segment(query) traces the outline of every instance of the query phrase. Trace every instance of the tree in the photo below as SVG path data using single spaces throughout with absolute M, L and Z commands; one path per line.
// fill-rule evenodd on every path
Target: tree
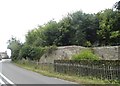
M 112 9 L 107 9 L 103 11 L 102 11 L 97 14 L 99 21 L 99 30 L 97 32 L 99 39 L 100 45 L 114 45 L 112 44 L 116 45 L 118 42 L 118 38 L 120 34 L 119 33 L 120 30 L 118 24 L 119 26 L 119 21 L 118 21 L 120 18 L 117 17 L 119 17 L 117 11 L 113 11 Z
M 52 20 L 48 22 L 48 23 L 38 27 L 38 28 L 32 30 L 28 32 L 28 33 L 26 36 L 26 44 L 33 46 L 38 46 L 36 47 L 43 46 L 48 46 L 55 45 L 60 46 L 73 45 L 86 46 L 90 46 L 94 45 L 97 46 L 98 44 L 101 45 L 118 45 L 120 42 L 120 41 L 118 41 L 120 38 L 120 27 L 119 29 L 120 23 L 120 13 L 117 11 L 112 10 L 114 9 L 106 9 L 102 11 L 97 13 L 98 14 L 88 14 L 84 13 L 81 11 L 79 11 L 69 14 L 57 23 L 57 22 Z M 119 5 L 119 2 L 118 3 Z
M 82 11 L 78 11 L 70 15 L 72 20 L 72 25 L 75 31 L 74 30 L 73 44 L 83 46 L 83 45 L 86 41 L 85 34 L 85 27 L 84 29 L 85 25 L 85 22 L 84 24 L 85 18 L 85 13 L 82 12 Z
M 44 53 L 44 48 L 41 47 L 37 47 L 28 45 L 25 44 L 21 49 L 19 55 L 20 59 L 21 58 L 32 60 L 36 60 L 39 61 L 41 57 Z
M 43 28 L 44 28 L 42 32 L 44 36 L 43 38 L 42 36 L 42 38 L 44 42 L 45 46 L 50 46 L 56 44 L 58 44 L 58 39 L 60 35 L 58 28 L 58 26 L 57 22 L 52 20 L 53 21 L 50 21 L 46 24 L 45 25 Z
M 120 10 L 120 1 L 119 1 L 115 3 L 114 8 L 116 8 L 119 12 Z
M 74 36 L 75 39 L 74 40 L 75 44 L 83 46 L 85 45 L 83 44 L 89 41 L 92 45 L 93 44 L 95 43 L 97 39 L 97 35 L 96 32 L 99 27 L 99 23 L 97 18 L 95 14 L 88 14 L 82 12 L 82 11 L 78 11 L 76 12 L 72 14 L 71 13 L 72 24 L 73 28 L 77 31 L 74 31 L 75 37 Z
M 22 46 L 22 43 L 14 37 L 12 37 L 9 41 L 8 39 L 8 44 L 7 48 L 11 50 L 11 58 L 12 60 L 16 60 L 20 59 L 19 56 L 19 52 Z
M 61 45 L 63 46 L 70 45 L 72 45 L 74 43 L 73 39 L 75 36 L 75 31 L 76 31 L 74 27 L 73 25 L 72 27 L 72 21 L 70 17 L 70 15 L 68 15 L 68 16 L 62 19 L 58 24 L 59 24 L 59 29 L 58 27 L 60 35 L 58 39 L 58 45 L 62 46 Z
M 33 45 L 33 44 L 37 38 L 38 36 L 37 35 L 37 31 L 38 33 L 37 29 L 32 29 L 34 30 L 29 31 L 26 36 L 26 43 L 29 45 Z

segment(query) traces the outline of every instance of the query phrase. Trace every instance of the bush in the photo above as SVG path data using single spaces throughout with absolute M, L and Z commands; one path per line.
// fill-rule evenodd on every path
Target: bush
M 22 60 L 22 58 L 26 59 L 30 57 L 30 53 L 32 49 L 31 50 L 31 46 L 27 45 L 24 45 L 21 49 L 19 53 L 19 56 Z
M 84 45 L 86 47 L 91 47 L 92 45 L 90 41 L 86 41 Z
M 50 54 L 54 51 L 57 50 L 57 46 L 55 45 L 53 45 L 45 48 L 46 52 L 46 53 Z
M 31 54 L 32 61 L 33 60 L 40 60 L 40 59 L 44 53 L 44 48 L 40 47 L 32 47 L 32 50 L 30 54 Z
M 39 60 L 40 58 L 44 53 L 44 48 L 40 47 L 37 47 L 28 45 L 24 45 L 21 49 L 19 55 L 20 58 L 22 59 L 22 58 L 26 59 L 35 60 Z
M 93 54 L 91 50 L 89 49 L 85 50 L 83 50 L 78 54 L 72 56 L 72 60 L 99 60 L 100 59 L 97 55 Z

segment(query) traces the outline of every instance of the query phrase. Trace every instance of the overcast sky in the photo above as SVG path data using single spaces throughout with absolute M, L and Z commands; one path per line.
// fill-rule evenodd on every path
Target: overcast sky
M 107 8 L 112 8 L 114 3 L 120 0 L 0 0 L 0 51 L 4 51 L 7 49 L 6 42 L 10 39 L 12 35 L 16 37 L 21 41 L 24 42 L 25 40 L 25 35 L 29 30 L 33 29 L 39 25 L 41 25 L 48 22 L 50 20 L 54 19 L 57 21 L 63 17 L 68 13 L 74 12 L 80 10 L 87 13 L 96 13 Z

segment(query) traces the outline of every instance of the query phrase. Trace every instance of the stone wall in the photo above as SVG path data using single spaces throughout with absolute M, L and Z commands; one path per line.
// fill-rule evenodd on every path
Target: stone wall
M 40 62 L 47 63 L 45 62 L 49 63 L 53 63 L 54 61 L 54 60 L 71 59 L 72 55 L 79 53 L 80 53 L 81 50 L 86 49 L 87 49 L 87 48 L 79 46 L 65 46 L 61 47 L 57 47 L 59 48 L 51 53 L 47 53 L 42 56 L 40 60 Z M 96 55 L 100 56 L 101 59 L 106 60 L 116 60 L 120 59 L 120 46 L 112 46 L 110 47 L 95 47 L 91 49 L 95 52 L 93 53 L 98 54 Z
M 120 46 L 111 46 L 107 47 L 94 47 L 93 49 L 95 54 L 99 55 L 103 60 L 120 60 Z
M 41 58 L 40 61 L 41 62 L 45 62 L 45 63 L 47 62 L 52 63 L 50 62 L 54 62 L 54 60 L 59 60 L 66 59 L 66 60 L 71 58 L 72 56 L 73 55 L 80 52 L 81 50 L 85 49 L 85 47 L 77 46 L 64 46 L 62 47 L 58 47 L 58 49 L 49 54 L 49 53 L 44 54 Z

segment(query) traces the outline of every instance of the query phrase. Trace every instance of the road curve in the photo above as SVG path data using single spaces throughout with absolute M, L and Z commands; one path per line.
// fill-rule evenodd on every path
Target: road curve
M 3 61 L 2 64 L 2 74 L 15 84 L 75 84 L 75 83 L 68 81 L 55 78 L 44 76 L 40 74 L 27 70 L 19 67 L 13 64 L 9 61 L 7 60 L 8 61 Z

